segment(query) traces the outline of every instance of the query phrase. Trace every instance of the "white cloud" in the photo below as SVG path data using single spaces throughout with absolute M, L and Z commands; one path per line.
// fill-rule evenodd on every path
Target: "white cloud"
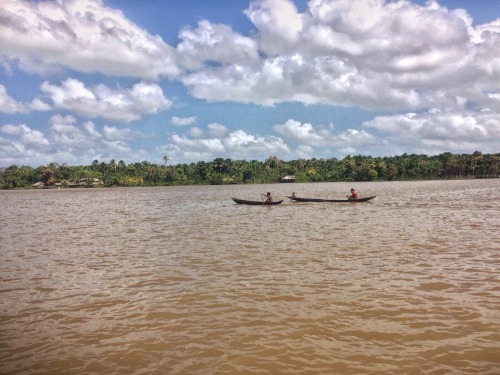
M 260 37 L 261 49 L 266 53 L 272 55 L 280 53 L 286 53 L 286 47 L 298 41 L 304 26 L 303 16 L 298 12 L 296 7 L 293 2 L 286 0 L 256 0 L 251 3 L 249 8 L 244 12 L 260 31 Z
M 4 86 L 0 84 L 0 112 L 7 113 L 7 114 L 24 113 L 28 112 L 28 107 L 24 104 L 18 102 L 7 94 L 7 90 Z
M 212 123 L 207 125 L 207 127 L 209 131 L 209 137 L 217 138 L 221 138 L 227 136 L 228 132 L 228 129 L 224 126 L 220 124 L 216 123 Z
M 175 116 L 173 116 L 170 121 L 172 125 L 181 126 L 191 125 L 195 123 L 197 119 L 195 116 L 190 117 L 186 117 L 182 118 Z
M 170 138 L 168 144 L 157 148 L 161 153 L 166 154 L 173 160 L 179 159 L 181 160 L 190 161 L 211 160 L 217 156 L 213 155 L 222 155 L 225 151 L 224 144 L 218 139 L 208 139 L 204 138 L 200 139 L 192 139 L 185 136 L 174 134 Z
M 38 1 L 4 0 L 0 9 L 0 53 L 12 62 L 17 61 L 20 67 L 32 71 L 43 72 L 61 66 L 88 73 L 95 72 L 116 76 L 140 77 L 146 79 L 157 79 L 162 76 L 173 77 L 180 73 L 175 61 L 175 52 L 173 48 L 164 43 L 160 37 L 151 35 L 124 17 L 123 12 L 105 7 L 101 0 Z
M 104 125 L 102 133 L 105 139 L 111 141 L 125 141 L 146 138 L 145 134 L 126 128 L 125 129 Z
M 11 114 L 24 114 L 29 113 L 32 111 L 47 111 L 51 109 L 50 105 L 49 105 L 38 98 L 33 99 L 31 103 L 22 103 L 17 101 L 13 98 L 8 95 L 5 86 L 0 84 L 0 112 Z
M 242 130 L 238 130 L 229 134 L 228 138 L 225 139 L 226 146 L 230 152 L 235 158 L 242 159 L 262 159 L 274 155 L 285 155 L 290 153 L 290 150 L 288 146 L 281 138 L 273 136 L 256 136 L 248 134 Z
M 204 137 L 204 133 L 202 129 L 198 127 L 193 127 L 189 129 L 188 133 L 194 138 L 200 138 Z
M 213 24 L 206 20 L 201 20 L 196 29 L 188 27 L 181 30 L 179 34 L 181 41 L 177 47 L 177 51 L 182 58 L 180 60 L 184 66 L 190 69 L 198 69 L 202 68 L 204 63 L 209 62 L 217 62 L 218 64 L 241 65 L 254 65 L 258 64 L 259 60 L 257 44 L 253 39 L 246 37 L 234 32 L 229 26 L 220 24 Z
M 191 137 L 198 139 L 207 139 L 222 138 L 226 137 L 228 133 L 228 129 L 224 126 L 220 124 L 216 123 L 212 123 L 207 125 L 207 132 L 198 127 L 194 127 L 190 128 L 188 132 Z
M 182 149 L 189 150 L 190 152 L 194 150 L 211 153 L 222 152 L 224 151 L 224 147 L 222 143 L 219 139 L 191 139 L 185 136 L 175 134 L 171 136 L 171 142 Z
M 189 133 L 190 137 L 183 135 L 173 134 L 168 140 L 167 144 L 156 149 L 163 154 L 167 154 L 174 160 L 178 160 L 191 161 L 195 162 L 200 160 L 209 161 L 219 157 L 235 159 L 264 159 L 272 155 L 285 155 L 290 153 L 290 149 L 282 139 L 274 136 L 256 136 L 249 134 L 242 130 L 237 130 L 233 132 L 228 132 L 224 126 L 219 124 L 209 124 L 206 132 L 199 128 L 193 128 Z
M 0 53 L 5 59 L 42 68 L 62 65 L 79 71 L 155 79 L 163 76 L 181 80 L 195 97 L 213 101 L 231 101 L 269 106 L 287 101 L 361 107 L 367 109 L 420 110 L 433 106 L 450 107 L 460 98 L 467 98 L 468 105 L 478 108 L 485 106 L 500 111 L 500 102 L 491 98 L 497 92 L 500 79 L 500 21 L 474 27 L 471 18 L 464 10 L 450 10 L 432 1 L 423 6 L 408 1 L 360 0 L 309 0 L 307 11 L 300 13 L 291 0 L 258 0 L 251 2 L 245 13 L 258 31 L 250 36 L 240 35 L 227 25 L 201 20 L 196 28 L 186 27 L 179 32 L 180 43 L 174 48 L 164 43 L 159 36 L 153 36 L 126 19 L 122 12 L 105 7 L 100 0 L 53 2 L 33 2 L 18 0 L 7 0 L 0 10 Z M 181 62 L 188 71 L 181 71 L 175 61 Z M 118 105 L 121 98 L 113 96 L 112 101 Z
M 314 155 L 314 150 L 311 146 L 307 145 L 299 145 L 296 150 L 297 158 L 305 159 L 309 159 L 313 157 Z
M 0 165 L 18 164 L 23 163 L 30 165 L 39 166 L 55 161 L 59 163 L 80 164 L 89 164 L 94 160 L 112 159 L 123 160 L 143 160 L 148 153 L 140 149 L 133 150 L 130 142 L 137 139 L 142 139 L 146 137 L 144 134 L 127 129 L 105 126 L 101 129 L 93 123 L 89 121 L 79 124 L 75 118 L 71 116 L 53 115 L 50 120 L 50 129 L 45 133 L 31 128 L 23 124 L 19 125 L 7 124 L 0 127 Z
M 333 136 L 333 134 L 327 129 L 320 127 L 315 127 L 312 125 L 307 123 L 303 124 L 295 120 L 290 119 L 284 124 L 274 126 L 274 130 L 288 139 L 294 140 L 307 145 L 314 145 L 316 146 L 328 144 Z
M 500 138 L 500 116 L 493 110 L 484 110 L 479 112 L 450 110 L 445 111 L 434 109 L 425 113 L 419 114 L 412 113 L 377 117 L 363 124 L 364 128 L 375 129 L 390 143 L 405 150 L 430 154 L 436 154 L 452 150 L 469 153 L 479 149 L 486 153 L 498 153 L 498 142 Z
M 0 112 L 16 116 L 34 111 L 63 110 L 75 116 L 129 122 L 170 108 L 172 104 L 159 84 L 150 83 L 165 78 L 178 80 L 186 85 L 192 95 L 209 102 L 224 101 L 272 106 L 284 102 L 353 107 L 379 111 L 389 110 L 392 115 L 378 116 L 360 128 L 339 129 L 291 119 L 272 128 L 278 134 L 249 134 L 248 130 L 235 130 L 217 123 L 203 127 L 193 126 L 199 121 L 197 117 L 171 117 L 171 125 L 191 127 L 182 134 L 175 134 L 159 150 L 179 160 L 210 160 L 218 156 L 252 159 L 265 158 L 271 155 L 298 157 L 328 156 L 344 153 L 382 154 L 404 152 L 438 153 L 451 150 L 498 152 L 500 100 L 500 19 L 477 27 L 465 11 L 448 9 L 431 0 L 422 6 L 407 0 L 310 0 L 306 11 L 300 13 L 291 0 L 258 0 L 251 2 L 245 13 L 257 30 L 248 36 L 241 35 L 229 26 L 201 20 L 195 28 L 185 27 L 179 33 L 180 44 L 173 48 L 126 19 L 122 12 L 105 7 L 102 0 L 33 1 L 5 0 L 0 8 L 0 63 L 8 74 L 15 72 L 15 67 L 42 74 L 66 74 L 64 70 L 139 78 L 145 80 L 128 88 L 88 84 L 84 73 L 56 84 L 47 80 L 40 86 L 43 95 L 24 103 L 11 97 L 4 86 L 0 84 Z M 82 160 L 110 155 L 115 159 L 146 155 L 143 150 L 132 151 L 131 142 L 146 135 L 127 129 L 88 122 L 78 123 L 75 117 L 55 115 L 45 133 L 26 125 L 5 125 L 1 127 L 0 161 L 15 160 L 10 155 L 18 155 L 21 161 L 30 156 L 36 164 L 41 156 L 54 160 Z
M 165 98 L 161 87 L 155 84 L 140 83 L 136 84 L 130 89 L 111 89 L 102 84 L 92 87 L 86 87 L 84 83 L 72 78 L 68 78 L 58 86 L 53 85 L 46 81 L 41 86 L 42 91 L 50 95 L 55 108 L 68 110 L 81 115 L 93 118 L 97 117 L 101 117 L 105 119 L 128 122 L 139 119 L 143 114 L 153 114 L 163 110 L 167 109 L 171 106 L 171 102 Z
M 364 130 L 348 129 L 342 132 L 341 132 L 334 137 L 333 145 L 341 149 L 344 147 L 348 147 L 351 149 L 353 149 L 362 154 L 366 154 L 366 148 L 376 146 L 374 145 L 379 145 L 379 139 L 372 134 Z
M 56 115 L 51 118 L 51 135 L 57 146 L 63 149 L 69 148 L 71 150 L 86 148 L 91 148 L 95 141 L 95 133 L 93 128 L 77 127 L 76 119 L 71 116 L 66 116 Z
M 35 111 L 48 111 L 52 109 L 50 105 L 44 102 L 40 99 L 38 98 L 36 98 L 31 102 L 30 107 L 31 109 Z
M 451 11 L 431 1 L 424 7 L 407 1 L 389 2 L 381 0 L 310 0 L 307 12 L 299 13 L 290 0 L 260 0 L 252 2 L 246 13 L 259 31 L 253 37 L 262 58 L 259 65 L 252 58 L 249 63 L 242 63 L 240 58 L 231 59 L 226 57 L 211 56 L 211 63 L 184 76 L 182 80 L 195 97 L 213 101 L 234 101 L 268 106 L 287 101 L 361 107 L 367 109 L 414 110 L 437 106 L 449 107 L 466 97 L 467 104 L 479 108 L 484 105 L 500 110 L 500 103 L 492 98 L 491 93 L 497 93 L 500 79 L 500 35 L 498 22 L 474 27 L 471 18 L 462 10 Z M 197 48 L 209 49 L 215 40 L 221 40 L 228 35 L 212 27 L 209 37 L 197 39 Z M 230 51 L 236 55 L 243 53 L 244 49 L 235 45 Z
M 46 157 L 55 153 L 55 148 L 50 139 L 41 132 L 31 128 L 23 124 L 20 125 L 8 124 L 0 127 L 0 133 L 5 136 L 0 138 L 0 165 L 37 165 L 46 164 L 51 161 Z
M 18 139 L 20 143 L 27 147 L 44 148 L 49 145 L 49 141 L 45 137 L 40 131 L 34 130 L 23 124 L 21 125 L 17 125 L 7 124 L 0 127 L 0 131 L 5 134 L 12 136 Z
M 274 126 L 274 130 L 285 138 L 298 144 L 297 153 L 300 158 L 307 154 L 312 155 L 313 150 L 319 154 L 332 153 L 332 150 L 345 154 L 358 150 L 358 153 L 363 153 L 369 148 L 380 143 L 375 136 L 364 130 L 359 131 L 354 129 L 349 129 L 339 132 L 334 131 L 333 124 L 328 127 L 320 126 L 315 126 L 308 123 L 303 124 L 295 120 L 291 119 L 284 124 Z M 349 152 L 344 151 L 349 149 Z

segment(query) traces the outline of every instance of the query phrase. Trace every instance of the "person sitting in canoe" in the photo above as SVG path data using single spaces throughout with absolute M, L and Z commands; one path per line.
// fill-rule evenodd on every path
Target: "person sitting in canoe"
M 273 201 L 273 200 L 272 196 L 270 192 L 267 192 L 267 194 L 261 194 L 261 195 L 266 197 L 266 199 L 265 203 L 272 203 Z
M 358 199 L 358 195 L 354 188 L 351 188 L 351 194 L 346 196 L 349 200 L 356 200 Z
M 294 198 L 296 198 L 296 196 L 295 192 L 292 192 L 291 196 L 292 200 Z

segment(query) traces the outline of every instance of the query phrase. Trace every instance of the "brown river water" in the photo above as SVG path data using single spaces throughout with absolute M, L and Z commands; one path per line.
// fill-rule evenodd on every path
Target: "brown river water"
M 262 192 L 271 191 L 277 200 L 295 192 L 302 197 L 343 198 L 352 184 L 336 183 L 52 190 L 0 191 L 0 374 L 500 374 L 500 179 L 490 180 L 352 183 L 361 196 L 377 195 L 368 203 L 294 203 L 286 199 L 281 206 L 246 206 L 233 204 L 231 197 L 260 200 Z

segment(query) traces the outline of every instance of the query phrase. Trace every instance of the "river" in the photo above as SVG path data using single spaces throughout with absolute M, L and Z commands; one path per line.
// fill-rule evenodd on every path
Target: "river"
M 249 185 L 0 191 L 0 374 L 495 374 L 500 372 L 500 179 L 483 180 Z M 293 191 L 300 197 L 343 198 L 353 186 L 361 196 L 377 195 L 367 203 L 294 203 L 285 198 Z M 266 190 L 285 202 L 278 206 L 247 206 L 234 204 L 230 197 L 259 200 Z

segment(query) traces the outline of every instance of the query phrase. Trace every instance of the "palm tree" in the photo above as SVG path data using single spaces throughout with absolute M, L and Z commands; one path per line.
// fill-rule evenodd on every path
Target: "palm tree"
M 108 167 L 107 165 L 110 174 L 114 173 L 115 172 L 116 172 L 118 166 L 117 165 L 114 159 L 113 159 L 108 163 Z
M 42 170 L 40 178 L 41 182 L 43 182 L 45 186 L 53 185 L 55 181 L 54 182 L 53 175 L 54 173 L 53 169 L 46 167 L 48 168 L 46 168 Z

